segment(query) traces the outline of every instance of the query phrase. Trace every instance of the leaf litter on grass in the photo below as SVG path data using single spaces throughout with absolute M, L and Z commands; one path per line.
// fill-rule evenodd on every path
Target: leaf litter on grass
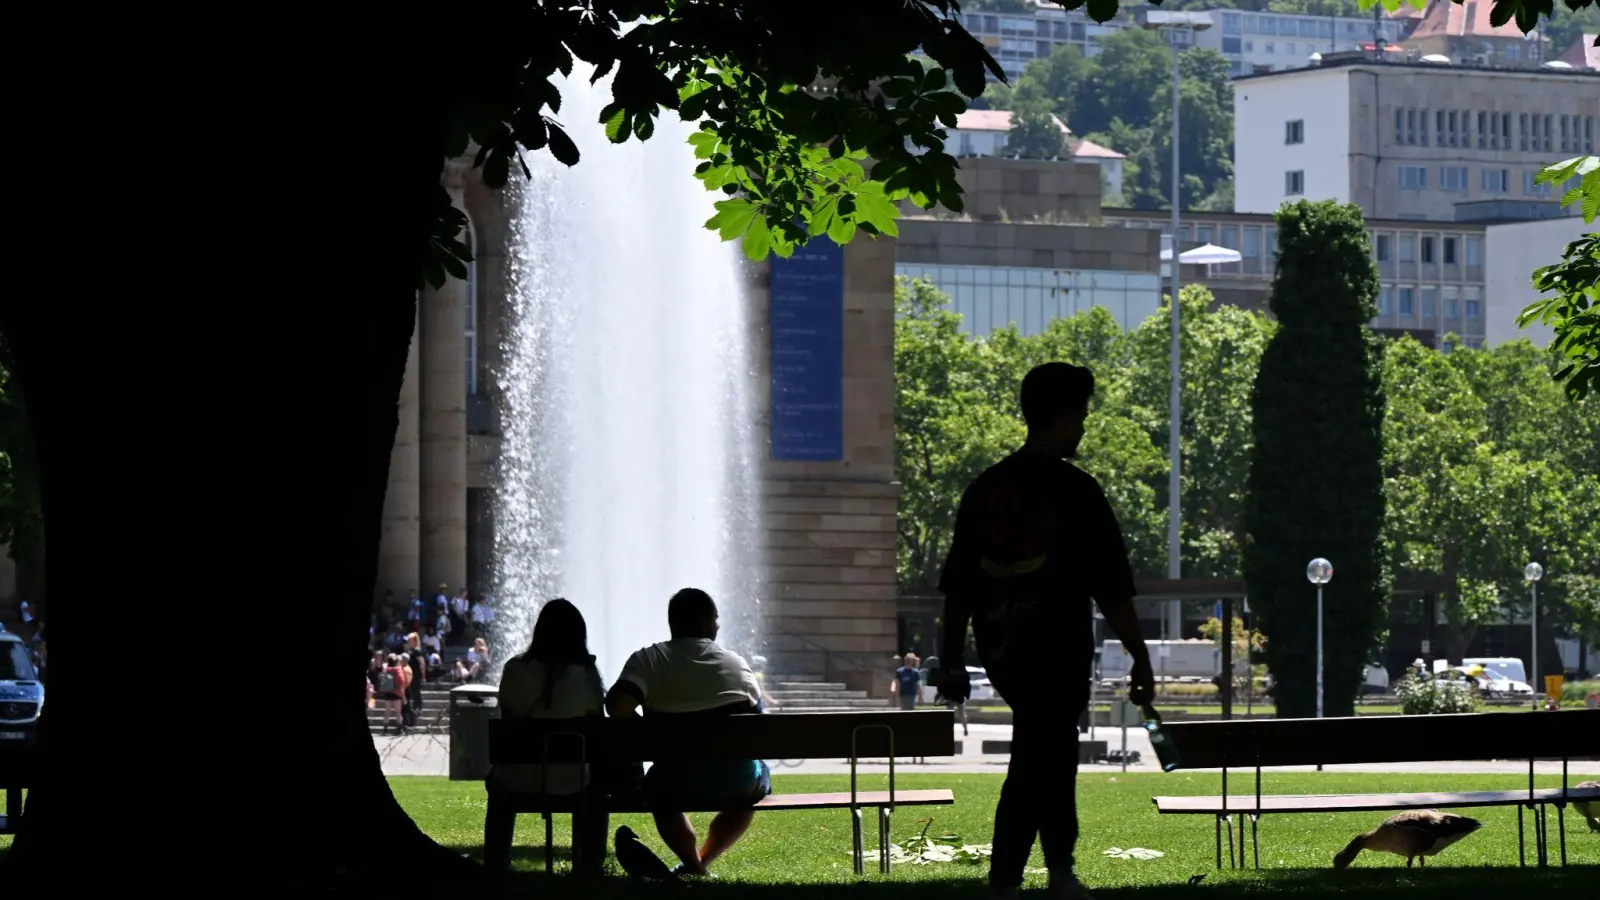
M 933 818 L 919 820 L 922 830 L 916 835 L 891 843 L 889 849 L 889 860 L 891 864 L 926 865 L 940 863 L 978 864 L 992 855 L 992 844 L 964 844 L 957 833 L 930 837 L 928 833 L 933 823 Z M 876 851 L 866 851 L 862 854 L 869 858 L 880 856 Z

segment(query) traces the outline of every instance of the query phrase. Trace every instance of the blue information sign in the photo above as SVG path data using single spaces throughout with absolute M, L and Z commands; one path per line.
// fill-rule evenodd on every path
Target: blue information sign
M 824 236 L 817 236 L 786 260 L 775 256 L 770 260 L 771 410 L 772 458 L 779 460 L 828 461 L 843 460 L 843 368 L 844 250 Z

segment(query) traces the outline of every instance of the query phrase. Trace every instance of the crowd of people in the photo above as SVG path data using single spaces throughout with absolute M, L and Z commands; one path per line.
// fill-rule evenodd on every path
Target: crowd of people
M 566 764 L 493 766 L 486 781 L 485 860 L 492 870 L 507 872 L 519 794 L 585 795 L 574 818 L 574 870 L 581 876 L 598 876 L 603 869 L 609 823 L 607 807 L 642 802 L 653 811 L 655 825 L 664 844 L 679 860 L 672 870 L 624 826 L 616 831 L 616 860 L 631 874 L 646 877 L 705 876 L 711 863 L 735 845 L 753 821 L 753 807 L 771 791 L 770 770 L 761 759 L 657 763 L 647 771 L 639 764 L 612 766 Z M 605 716 L 704 716 L 765 712 L 764 694 L 760 680 L 746 659 L 716 643 L 720 624 L 716 602 L 703 590 L 685 587 L 667 602 L 668 639 L 631 654 L 615 683 L 607 688 L 588 647 L 586 621 L 576 606 L 565 599 L 553 599 L 541 608 L 528 650 L 508 660 L 500 677 L 499 706 L 502 718 L 570 719 Z M 686 810 L 718 810 L 701 844 Z
M 492 659 L 485 634 L 495 615 L 493 598 L 486 596 L 474 601 L 466 588 L 452 595 L 442 583 L 431 603 L 423 600 L 413 588 L 405 598 L 398 598 L 391 588 L 374 602 L 369 628 L 369 650 L 373 653 L 367 675 L 368 705 L 383 710 L 382 732 L 408 733 L 418 722 L 424 707 L 423 685 L 438 682 L 470 683 L 483 677 Z M 446 662 L 445 648 L 467 646 L 465 653 Z

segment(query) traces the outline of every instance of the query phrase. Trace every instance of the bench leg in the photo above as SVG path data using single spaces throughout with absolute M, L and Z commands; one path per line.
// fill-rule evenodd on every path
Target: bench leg
M 1547 867 L 1549 862 L 1548 845 L 1548 821 L 1547 814 L 1548 804 L 1540 804 L 1538 808 L 1538 863 L 1540 868 Z
M 1235 853 L 1234 832 L 1232 818 L 1228 816 L 1224 816 L 1224 823 L 1227 837 L 1228 857 L 1231 869 L 1237 867 L 1237 858 Z
M 1564 825 L 1564 810 L 1565 804 L 1557 802 L 1558 818 L 1558 831 L 1560 847 L 1560 855 L 1562 868 L 1567 865 L 1567 860 Z
M 1257 826 L 1259 815 L 1251 814 L 1251 839 L 1254 861 L 1254 868 L 1259 870 L 1260 866 L 1259 859 L 1259 843 L 1257 830 Z
M 860 808 L 851 809 L 853 829 L 854 871 L 857 876 L 865 875 L 862 814 Z
M 879 807 L 879 848 L 881 857 L 880 872 L 884 874 L 890 873 L 891 869 L 890 847 L 891 843 L 890 828 L 891 810 L 887 807 Z
M 1518 804 L 1517 808 L 1518 818 L 1519 866 L 1526 868 L 1526 863 L 1524 829 L 1524 805 Z
M 549 813 L 544 813 L 543 818 L 545 833 L 545 846 L 544 851 L 546 875 L 553 874 L 553 816 Z
M 1223 816 L 1218 815 L 1214 820 L 1216 849 L 1216 868 L 1221 870 L 1222 854 L 1222 824 Z

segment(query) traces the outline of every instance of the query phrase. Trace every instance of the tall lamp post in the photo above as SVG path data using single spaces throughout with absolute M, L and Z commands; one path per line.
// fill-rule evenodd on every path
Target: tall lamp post
M 1317 593 L 1316 632 L 1316 718 L 1322 718 L 1324 713 L 1324 662 L 1323 639 L 1323 586 L 1330 581 L 1333 574 L 1333 567 L 1328 560 L 1318 557 L 1310 562 L 1306 569 L 1306 575 L 1309 581 L 1316 586 Z
M 1530 683 L 1534 706 L 1537 710 L 1541 683 L 1538 662 L 1538 601 L 1537 586 L 1544 573 L 1542 565 L 1535 561 L 1528 564 L 1524 570 L 1524 575 L 1530 583 L 1532 594 L 1532 610 L 1531 621 L 1532 641 Z
M 1180 523 L 1181 519 L 1180 484 L 1181 465 L 1180 334 L 1180 253 L 1179 230 L 1181 199 L 1180 142 L 1180 55 L 1183 48 L 1193 43 L 1195 34 L 1211 27 L 1211 19 L 1208 13 L 1149 10 L 1140 14 L 1141 28 L 1164 32 L 1173 49 L 1171 138 L 1172 150 L 1170 242 L 1171 246 L 1170 273 L 1171 289 L 1169 375 L 1169 482 L 1168 577 L 1175 580 L 1181 577 Z

